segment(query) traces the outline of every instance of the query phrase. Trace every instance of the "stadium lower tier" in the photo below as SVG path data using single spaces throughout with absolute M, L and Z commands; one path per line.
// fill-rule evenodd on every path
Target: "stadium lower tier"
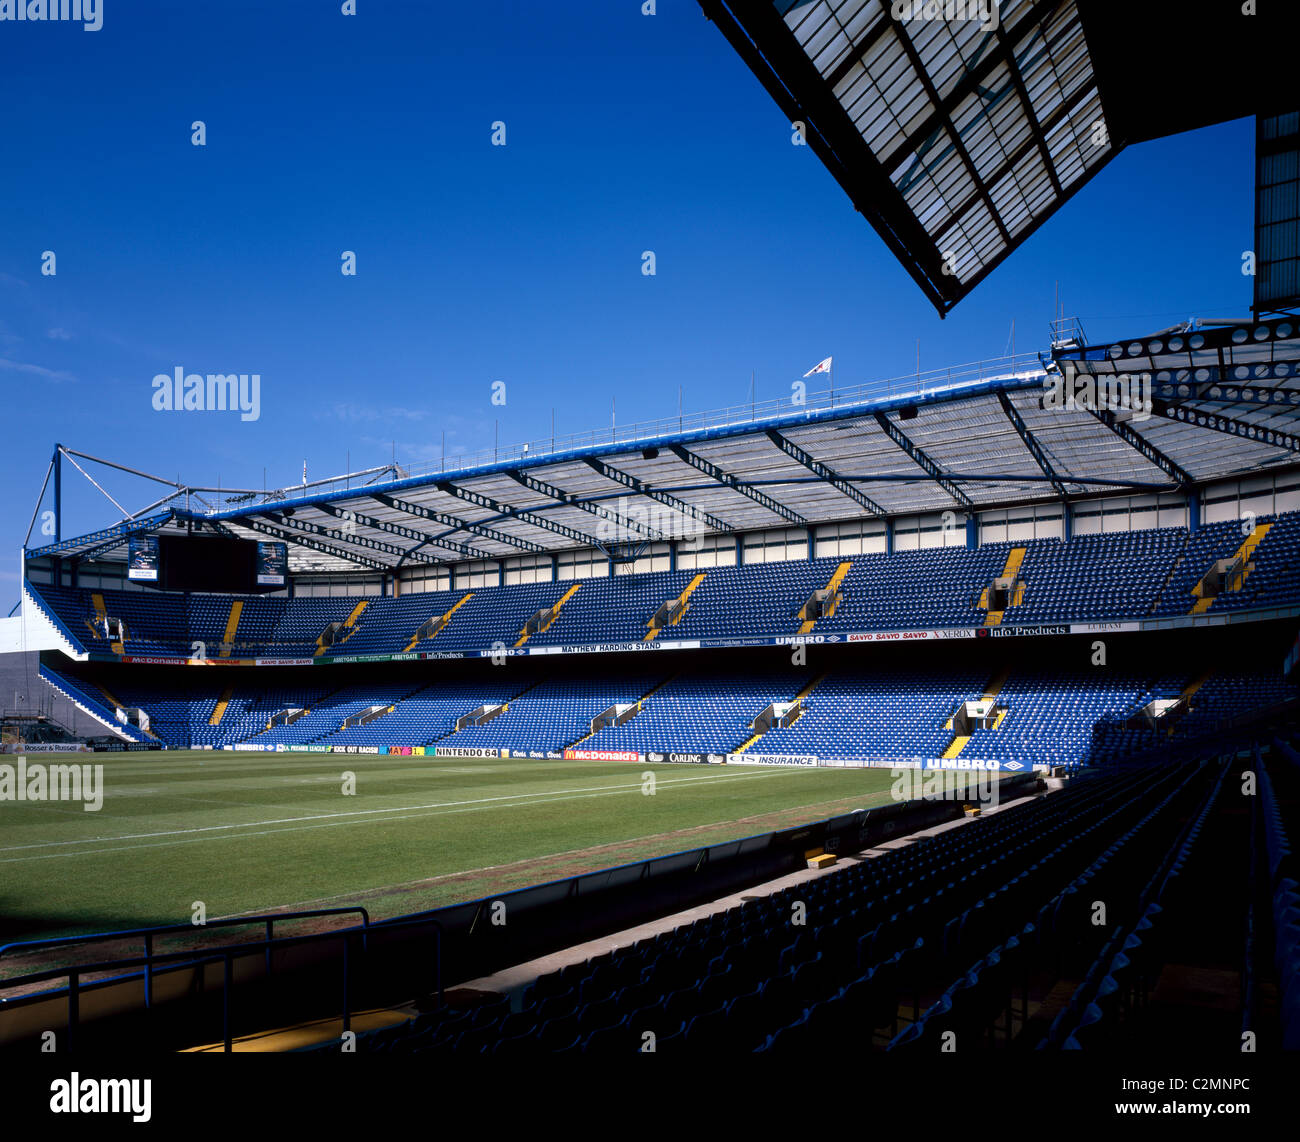
M 946 1051 L 1002 1048 L 1017 1051 L 1095 1050 L 1142 1058 L 1173 1045 L 1227 1058 L 1248 1037 L 1263 1052 L 1300 1049 L 1300 937 L 1293 848 L 1299 826 L 1300 755 L 1285 732 L 1237 756 L 1203 756 L 1195 764 L 1143 767 L 1073 782 L 1058 794 L 1014 804 L 971 829 L 952 830 L 720 911 L 538 977 L 514 1006 L 507 995 L 475 1007 L 444 1007 L 358 1039 L 358 1051 L 440 1057 L 487 1054 L 507 1058 L 562 1053 L 613 1055 L 643 1052 L 650 1037 L 657 1053 L 717 1058 L 729 1053 L 764 1052 L 804 1057 L 838 1041 L 928 1060 Z M 1245 813 L 1240 790 L 1245 768 L 1257 775 L 1259 790 Z M 1223 981 L 1210 1006 L 1204 999 L 1209 978 Z M 1214 901 L 1216 924 L 1205 927 L 1206 900 Z M 1107 904 L 1106 923 L 1095 921 L 1098 900 Z
M 1087 642 L 1069 640 L 1062 648 L 1021 649 L 1000 658 L 881 654 L 869 663 L 851 654 L 827 655 L 819 666 L 792 666 L 788 654 L 766 664 L 755 654 L 704 663 L 682 654 L 623 657 L 598 669 L 584 656 L 549 661 L 509 659 L 502 666 L 465 669 L 451 663 L 334 667 L 327 672 L 254 668 L 161 670 L 127 666 L 42 664 L 42 678 L 103 722 L 124 727 L 131 739 L 176 748 L 276 749 L 321 748 L 473 750 L 633 758 L 658 754 L 732 755 L 731 761 L 879 763 L 923 759 L 995 763 L 1006 768 L 1079 766 L 1202 737 L 1230 723 L 1297 699 L 1297 684 L 1241 655 L 1206 648 L 1200 660 L 1175 653 L 1125 656 L 1128 666 L 1091 666 Z
M 1050 540 L 782 562 L 377 597 L 290 598 L 96 590 L 28 583 L 29 602 L 62 628 L 74 646 L 88 652 L 136 656 L 303 659 L 430 652 L 466 653 L 491 649 L 833 634 L 837 632 L 988 627 L 1133 620 L 1300 605 L 1300 512 L 1209 524 L 1192 533 L 1180 528 L 1081 536 L 1066 542 Z

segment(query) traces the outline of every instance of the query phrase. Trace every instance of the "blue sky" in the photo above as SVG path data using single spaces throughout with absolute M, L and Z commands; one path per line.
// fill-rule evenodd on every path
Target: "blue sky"
M 1002 355 L 1015 319 L 1019 351 L 1042 348 L 1058 279 L 1065 312 L 1081 316 L 1093 341 L 1148 332 L 1184 317 L 1246 314 L 1251 284 L 1239 269 L 1253 238 L 1253 122 L 1240 121 L 1127 150 L 943 322 L 809 149 L 793 146 L 783 115 L 693 0 L 658 0 L 656 16 L 642 16 L 640 1 L 358 0 L 356 17 L 340 14 L 341 0 L 225 0 L 220 4 L 104 0 L 103 27 L 0 22 L 0 124 L 7 175 L 0 183 L 0 377 L 6 413 L 0 535 L 11 553 L 19 550 L 54 442 L 197 483 L 279 486 L 353 466 L 436 460 L 445 430 L 448 452 L 490 449 L 497 420 L 502 443 L 548 436 L 553 407 L 560 434 L 609 426 L 612 399 L 621 423 L 676 414 L 679 385 L 687 412 L 748 402 L 752 369 L 760 399 L 778 396 L 819 359 L 834 354 L 837 387 L 910 372 L 920 340 L 923 369 Z M 154 411 L 152 377 L 176 369 L 261 374 L 261 417 Z M 110 504 L 78 489 L 65 508 L 65 536 L 114 522 Z M 127 478 L 106 485 L 133 510 L 155 497 Z M 2 614 L 17 600 L 16 558 L 0 562 Z M 341 251 L 357 252 L 357 276 L 340 274 Z M 192 121 L 206 122 L 207 146 L 191 146 Z M 41 275 L 42 251 L 56 252 L 57 276 Z M 641 274 L 641 251 L 655 251 L 657 275 Z M 492 406 L 492 382 L 506 382 L 507 405 Z M 506 123 L 507 146 L 490 145 L 495 120 Z

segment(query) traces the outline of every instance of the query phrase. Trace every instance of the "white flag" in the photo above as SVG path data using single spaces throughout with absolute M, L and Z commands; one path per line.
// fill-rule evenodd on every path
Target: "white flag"
M 818 373 L 830 372 L 833 357 L 827 357 L 808 372 L 804 374 L 804 377 L 808 377 Z

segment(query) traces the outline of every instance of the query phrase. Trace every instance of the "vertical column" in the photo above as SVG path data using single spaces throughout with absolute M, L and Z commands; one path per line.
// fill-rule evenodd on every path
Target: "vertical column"
M 1194 535 L 1199 531 L 1201 524 L 1201 502 L 1200 491 L 1194 489 L 1188 493 L 1188 529 L 1190 534 Z
M 54 543 L 61 543 L 61 496 L 62 448 L 61 444 L 56 444 L 56 449 L 54 457 L 54 509 L 55 513 L 54 528 Z
M 976 550 L 979 546 L 979 538 L 978 519 L 976 513 L 972 512 L 967 515 L 966 524 L 966 546 L 968 550 Z

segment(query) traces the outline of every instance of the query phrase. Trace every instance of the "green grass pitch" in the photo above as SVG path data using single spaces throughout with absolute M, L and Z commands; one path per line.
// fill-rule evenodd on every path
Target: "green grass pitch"
M 70 757 L 32 756 L 29 761 L 103 763 L 105 798 L 98 813 L 67 802 L 0 802 L 0 942 L 77 932 L 190 922 L 194 903 L 201 900 L 209 919 L 288 907 L 311 908 L 363 904 L 379 919 L 822 818 L 890 800 L 889 770 L 631 764 L 595 762 L 175 751 Z M 355 793 L 343 792 L 346 771 L 355 774 Z M 645 775 L 654 775 L 654 795 L 644 792 Z

